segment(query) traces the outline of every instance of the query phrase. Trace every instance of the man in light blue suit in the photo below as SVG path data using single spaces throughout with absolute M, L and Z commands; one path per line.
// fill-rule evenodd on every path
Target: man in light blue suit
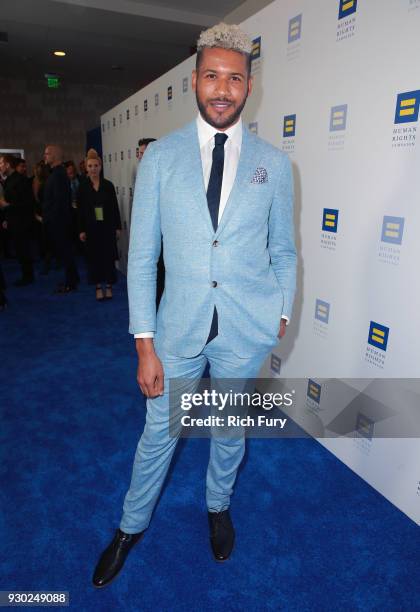
M 135 337 L 139 360 L 138 382 L 147 399 L 146 424 L 137 448 L 130 487 L 125 499 L 121 524 L 112 541 L 102 554 L 92 580 L 99 587 L 107 585 L 121 569 L 128 553 L 147 527 L 162 487 L 180 432 L 181 406 L 170 404 L 169 381 L 179 380 L 183 391 L 195 389 L 208 362 L 212 379 L 242 380 L 256 377 L 270 350 L 284 334 L 291 314 L 295 290 L 296 264 L 293 219 L 293 191 L 291 165 L 285 154 L 248 131 L 242 124 L 241 113 L 252 88 L 250 70 L 252 41 L 238 27 L 220 24 L 203 33 L 198 42 L 197 62 L 192 81 L 200 114 L 193 122 L 149 145 L 138 170 L 132 215 L 128 270 L 130 331 Z M 222 561 L 230 556 L 234 542 L 234 530 L 229 512 L 230 499 L 238 468 L 244 455 L 245 443 L 243 435 L 212 437 L 206 483 L 206 494 L 211 546 L 215 560 Z M 157 315 L 155 307 L 156 269 L 162 238 L 166 273 L 165 288 Z

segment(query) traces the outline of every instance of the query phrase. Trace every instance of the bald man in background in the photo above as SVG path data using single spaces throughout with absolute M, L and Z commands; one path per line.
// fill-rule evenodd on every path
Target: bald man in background
M 51 173 L 46 182 L 43 206 L 43 221 L 47 233 L 54 247 L 56 254 L 62 262 L 65 269 L 65 282 L 56 288 L 56 293 L 64 294 L 76 290 L 80 279 L 74 257 L 71 237 L 72 217 L 71 187 L 63 163 L 63 156 L 61 148 L 57 145 L 47 145 L 44 154 L 45 163 L 51 167 Z

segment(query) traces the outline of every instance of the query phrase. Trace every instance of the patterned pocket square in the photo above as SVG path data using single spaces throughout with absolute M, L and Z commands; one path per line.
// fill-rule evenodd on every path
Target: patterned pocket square
M 264 183 L 268 182 L 268 174 L 265 168 L 259 166 L 256 170 L 251 182 L 261 184 L 259 183 Z

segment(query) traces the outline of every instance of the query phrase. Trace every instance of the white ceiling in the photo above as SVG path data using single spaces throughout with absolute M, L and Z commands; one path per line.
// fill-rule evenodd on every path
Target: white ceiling
M 244 2 L 241 0 L 214 0 L 210 2 L 202 0 L 158 0 L 152 4 L 135 0 L 1 0 L 0 30 L 8 33 L 9 43 L 0 43 L 0 77 L 42 79 L 45 72 L 59 73 L 65 82 L 98 83 L 115 86 L 122 85 L 132 87 L 134 91 L 160 75 L 190 55 L 201 30 L 215 23 Z M 56 49 L 64 49 L 67 54 L 65 58 L 55 58 L 51 52 Z M 114 65 L 120 66 L 122 70 L 111 70 Z

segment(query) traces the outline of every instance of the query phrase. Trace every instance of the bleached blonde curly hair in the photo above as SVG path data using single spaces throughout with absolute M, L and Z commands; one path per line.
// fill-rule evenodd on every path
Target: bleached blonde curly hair
M 237 25 L 230 25 L 222 22 L 202 32 L 197 42 L 196 70 L 198 71 L 200 66 L 203 50 L 206 48 L 212 48 L 216 47 L 236 51 L 244 55 L 246 59 L 248 77 L 251 73 L 251 61 L 252 41 L 246 33 Z
M 198 52 L 205 48 L 217 47 L 240 52 L 247 55 L 251 54 L 252 46 L 252 41 L 248 35 L 237 25 L 230 25 L 222 22 L 202 32 L 197 42 L 197 50 Z

